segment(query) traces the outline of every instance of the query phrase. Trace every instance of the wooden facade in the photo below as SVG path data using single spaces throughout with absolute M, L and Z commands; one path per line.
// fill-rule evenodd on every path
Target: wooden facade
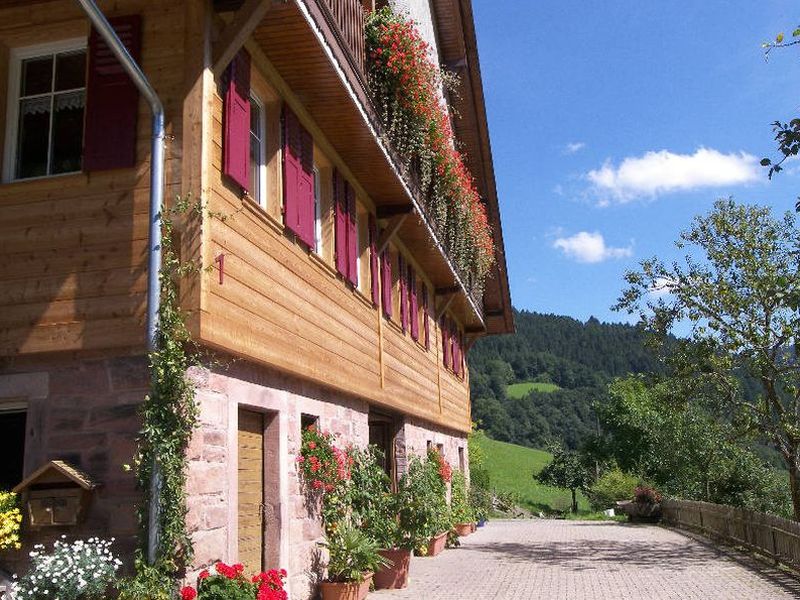
M 223 77 L 213 63 L 230 40 L 230 27 L 242 16 L 227 9 L 244 10 L 256 3 L 214 3 L 199 1 L 118 0 L 97 2 L 108 15 L 142 14 L 142 66 L 165 104 L 168 130 L 165 197 L 192 194 L 208 209 L 202 219 L 180 224 L 181 256 L 210 268 L 184 286 L 183 300 L 192 334 L 203 346 L 353 395 L 387 411 L 411 415 L 459 431 L 470 431 L 469 378 L 444 367 L 438 313 L 443 312 L 467 338 L 511 329 L 499 218 L 489 156 L 479 179 L 490 202 L 501 263 L 488 286 L 487 315 L 482 308 L 483 300 L 470 297 L 414 200 L 414 188 L 380 140 L 357 61 L 349 60 L 317 0 L 299 0 L 267 6 L 243 42 L 252 59 L 251 89 L 262 103 L 264 114 L 266 197 L 257 202 L 223 176 Z M 150 114 L 140 100 L 136 168 L 0 183 L 0 357 L 41 356 L 66 352 L 110 352 L 139 355 L 144 350 Z M 395 261 L 400 254 L 414 269 L 420 287 L 429 291 L 430 315 L 420 311 L 411 318 L 429 319 L 430 347 L 402 330 L 397 309 L 389 320 L 371 300 L 367 219 L 375 214 L 382 230 L 393 224 L 385 208 L 400 205 L 411 211 L 388 243 Z M 321 205 L 320 249 L 309 249 L 284 227 L 282 218 L 281 115 L 284 105 L 291 108 L 313 138 Z M 65 0 L 26 2 L 0 0 L 0 115 L 7 111 L 10 58 L 15 48 L 88 34 L 89 24 L 75 3 Z M 336 169 L 355 190 L 359 214 L 359 286 L 348 286 L 334 266 L 331 176 Z M 486 126 L 472 106 L 471 143 L 479 144 Z M 437 0 L 434 5 L 458 4 L 457 0 Z

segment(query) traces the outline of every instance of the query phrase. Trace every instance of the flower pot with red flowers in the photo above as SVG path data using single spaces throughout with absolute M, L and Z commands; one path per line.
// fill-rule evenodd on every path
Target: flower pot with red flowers
M 204 570 L 199 574 L 196 589 L 191 586 L 184 587 L 181 591 L 181 600 L 287 600 L 288 596 L 284 588 L 285 570 L 271 570 L 251 576 L 245 576 L 243 565 L 239 564 L 230 565 L 220 562 L 209 570 Z
M 328 577 L 320 586 L 322 600 L 362 600 L 368 595 L 374 571 L 388 565 L 389 561 L 379 553 L 378 545 L 362 531 L 349 523 L 341 524 L 322 544 L 329 552 Z
M 619 509 L 627 515 L 630 522 L 647 523 L 656 523 L 660 521 L 661 517 L 661 504 L 662 496 L 657 490 L 649 486 L 643 485 L 636 488 L 634 494 L 634 498 L 633 502 L 618 503 Z

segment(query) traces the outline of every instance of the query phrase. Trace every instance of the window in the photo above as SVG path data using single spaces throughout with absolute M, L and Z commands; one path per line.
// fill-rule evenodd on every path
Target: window
M 315 244 L 314 249 L 317 254 L 321 256 L 323 251 L 322 226 L 323 228 L 322 217 L 321 192 L 320 173 L 318 168 L 314 167 L 313 173 L 314 191 L 315 239 Z
M 23 475 L 26 429 L 26 412 L 24 408 L 9 404 L 6 408 L 0 403 L 0 452 L 4 459 L 0 463 L 0 490 L 9 490 L 22 481 Z
M 250 95 L 250 137 L 249 164 L 250 170 L 248 184 L 248 189 L 252 191 L 252 195 L 261 207 L 266 209 L 267 199 L 266 184 L 267 175 L 266 156 L 266 122 L 264 105 L 256 96 Z
M 306 414 L 301 414 L 300 425 L 301 423 L 301 431 L 308 429 L 308 427 L 313 426 L 317 426 L 320 418 L 314 415 Z
M 86 40 L 74 40 L 69 42 L 12 51 L 10 66 L 9 107 L 6 149 L 6 180 L 16 180 L 77 172 L 81 171 L 86 90 Z
M 465 473 L 466 469 L 465 451 L 463 446 L 459 446 L 458 450 L 459 470 L 463 473 Z

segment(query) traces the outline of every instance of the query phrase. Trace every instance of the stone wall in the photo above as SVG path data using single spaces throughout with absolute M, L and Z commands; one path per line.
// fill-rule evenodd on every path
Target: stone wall
M 70 539 L 91 537 L 116 538 L 114 549 L 122 558 L 130 559 L 137 543 L 137 520 L 134 508 L 140 497 L 132 473 L 123 469 L 123 465 L 132 463 L 139 423 L 137 410 L 149 388 L 148 373 L 145 356 L 93 359 L 52 359 L 17 363 L 0 371 L 0 409 L 4 403 L 24 403 L 27 408 L 26 439 L 24 471 L 26 477 L 49 460 L 62 459 L 79 467 L 100 485 L 94 492 L 85 520 L 76 527 L 55 527 L 33 531 L 26 526 L 23 530 L 24 546 L 21 551 L 0 553 L 0 567 L 13 572 L 25 571 L 28 552 L 37 543 L 49 544 L 64 533 Z

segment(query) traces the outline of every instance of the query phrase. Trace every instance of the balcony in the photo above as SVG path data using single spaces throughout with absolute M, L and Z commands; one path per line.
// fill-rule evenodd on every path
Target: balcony
M 487 289 L 506 290 L 484 310 L 484 293 L 468 280 L 467 274 L 459 272 L 433 222 L 425 212 L 425 195 L 420 191 L 415 173 L 404 167 L 404 163 L 384 137 L 380 118 L 368 89 L 365 73 L 364 20 L 365 0 L 289 0 L 270 9 L 253 33 L 253 38 L 287 86 L 286 93 L 295 97 L 313 120 L 376 205 L 379 218 L 394 220 L 398 226 L 397 235 L 414 253 L 417 260 L 434 284 L 442 306 L 446 305 L 459 316 L 470 333 L 497 333 L 510 330 L 510 310 L 500 227 L 492 181 L 490 186 L 479 184 L 482 194 L 486 198 L 498 248 L 498 264 L 487 283 Z

